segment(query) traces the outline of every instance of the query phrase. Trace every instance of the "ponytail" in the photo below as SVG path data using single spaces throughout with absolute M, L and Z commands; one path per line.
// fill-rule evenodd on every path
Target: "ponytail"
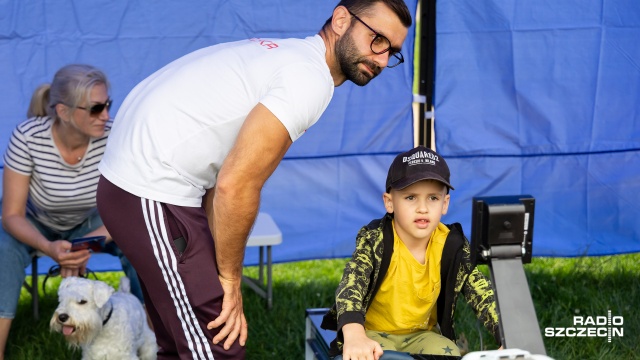
M 27 112 L 27 118 L 38 117 L 42 117 L 47 115 L 48 111 L 50 92 L 50 84 L 42 84 L 36 89 L 32 95 L 30 103 Z

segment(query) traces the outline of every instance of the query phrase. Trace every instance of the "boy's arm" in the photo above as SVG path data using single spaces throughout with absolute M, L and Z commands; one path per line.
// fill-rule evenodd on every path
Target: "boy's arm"
M 359 233 L 356 240 L 356 248 L 351 258 L 345 266 L 342 278 L 336 291 L 336 305 L 338 325 L 336 330 L 340 331 L 345 324 L 354 323 L 364 325 L 364 320 L 366 309 L 364 303 L 369 285 L 371 273 L 373 270 L 373 262 L 374 256 L 371 236 L 372 232 L 362 228 Z
M 499 321 L 494 293 L 489 280 L 475 267 L 474 267 L 463 287 L 463 292 L 466 302 L 471 306 L 475 313 L 477 318 L 481 321 L 484 327 L 493 334 L 495 340 L 500 346 Z

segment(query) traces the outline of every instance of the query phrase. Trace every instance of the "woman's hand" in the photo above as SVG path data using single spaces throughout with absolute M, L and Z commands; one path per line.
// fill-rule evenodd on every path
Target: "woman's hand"
M 61 266 L 60 269 L 60 274 L 62 278 L 68 277 L 71 276 L 84 276 L 86 273 L 86 266 L 88 262 L 89 258 L 86 258 L 88 259 L 84 262 L 78 267 L 71 267 Z
M 49 256 L 61 266 L 61 275 L 63 278 L 69 276 L 77 276 L 85 273 L 87 263 L 90 257 L 90 253 L 87 249 L 71 252 L 71 243 L 66 240 L 57 240 L 49 243 L 46 253 Z

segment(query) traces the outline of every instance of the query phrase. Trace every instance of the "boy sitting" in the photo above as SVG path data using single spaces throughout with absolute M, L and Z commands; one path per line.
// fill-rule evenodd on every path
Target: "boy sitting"
M 336 302 L 323 319 L 321 328 L 338 331 L 338 337 L 331 343 L 330 356 L 342 355 L 344 359 L 377 359 L 387 350 L 406 352 L 413 354 L 428 354 L 461 356 L 455 343 L 454 312 L 458 294 L 462 293 L 478 317 L 499 343 L 498 316 L 493 292 L 489 280 L 470 262 L 470 246 L 464 235 L 460 224 L 445 225 L 439 222 L 442 216 L 447 213 L 450 199 L 450 171 L 443 157 L 428 148 L 419 146 L 396 157 L 389 168 L 383 200 L 387 213 L 382 219 L 375 220 L 360 230 L 356 240 L 356 249 L 346 266 L 336 293 Z

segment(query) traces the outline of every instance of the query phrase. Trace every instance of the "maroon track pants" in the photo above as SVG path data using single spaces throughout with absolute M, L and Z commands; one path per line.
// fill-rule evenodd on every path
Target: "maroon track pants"
M 223 292 L 217 273 L 214 244 L 204 209 L 200 208 L 176 206 L 138 197 L 123 190 L 101 176 L 98 184 L 97 199 L 98 210 L 107 229 L 116 243 L 138 272 L 148 313 L 152 321 L 159 349 L 157 359 L 245 359 L 245 349 L 236 341 L 229 350 L 225 351 L 221 343 L 213 345 L 212 340 L 221 328 L 208 330 L 206 325 L 221 313 Z M 182 237 L 187 243 L 181 254 L 174 240 Z

